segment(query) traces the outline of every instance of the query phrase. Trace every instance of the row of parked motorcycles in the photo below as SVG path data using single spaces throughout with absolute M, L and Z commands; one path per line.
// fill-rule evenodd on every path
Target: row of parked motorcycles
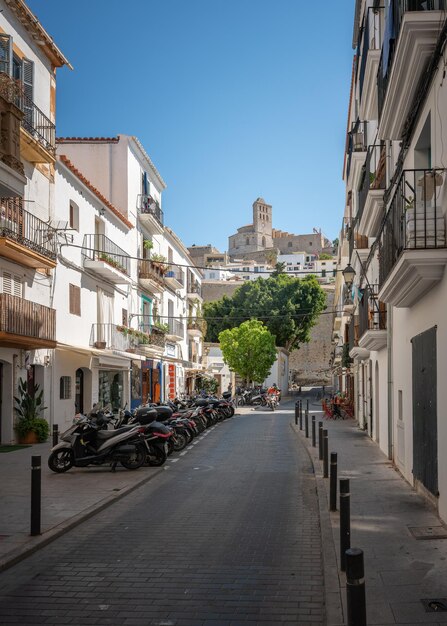
M 240 388 L 236 388 L 236 395 L 235 402 L 237 406 L 266 406 L 274 410 L 281 399 L 281 392 L 278 388 L 275 397 L 268 393 L 268 389 L 261 386 L 256 387 L 244 389 Z
M 212 397 L 194 399 L 187 402 L 178 400 L 161 405 L 148 404 L 131 411 L 123 409 L 116 415 L 106 408 L 101 409 L 97 404 L 88 415 L 76 415 L 73 425 L 60 436 L 61 441 L 52 448 L 48 461 L 49 468 L 54 472 L 63 473 L 74 467 L 96 466 L 109 464 L 113 472 L 119 462 L 125 469 L 134 470 L 144 465 L 155 466 L 163 465 L 171 453 L 181 451 L 198 435 L 211 426 L 234 415 L 234 407 L 231 401 L 231 393 L 227 392 L 219 399 Z

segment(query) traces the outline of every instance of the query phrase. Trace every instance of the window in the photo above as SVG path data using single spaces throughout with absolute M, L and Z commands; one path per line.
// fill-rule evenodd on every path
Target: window
M 324 268 L 321 273 L 322 277 L 325 278 L 326 276 L 326 271 Z
M 72 398 L 71 397 L 71 377 L 67 376 L 61 376 L 60 379 L 60 399 L 64 399 L 64 400 Z
M 74 201 L 70 200 L 69 207 L 69 227 L 72 229 L 79 231 L 79 207 Z
M 288 242 L 288 247 L 291 248 L 293 246 L 293 242 L 291 241 Z
M 81 292 L 80 287 L 70 284 L 69 285 L 69 312 L 74 315 L 81 316 Z
M 309 247 L 312 247 L 312 242 L 309 242 Z
M 128 313 L 127 309 L 122 308 L 122 325 L 127 327 L 128 325 Z
M 20 275 L 15 275 L 9 272 L 4 271 L 2 274 L 1 289 L 2 292 L 19 297 L 22 297 L 22 281 Z
M 21 107 L 25 114 L 24 121 L 26 129 L 27 123 L 32 126 L 33 116 L 33 102 L 34 63 L 26 58 L 21 58 L 13 53 L 13 41 L 11 36 L 3 33 L 0 36 L 0 71 L 18 80 L 22 83 L 23 90 L 26 97 Z
M 249 237 L 246 237 L 246 245 L 249 245 L 250 242 Z

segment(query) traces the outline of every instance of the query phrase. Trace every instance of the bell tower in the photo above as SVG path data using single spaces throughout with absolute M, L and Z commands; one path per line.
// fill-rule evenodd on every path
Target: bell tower
M 272 236 L 272 206 L 267 204 L 263 198 L 258 198 L 253 204 L 253 225 L 255 233 L 261 233 L 270 237 Z

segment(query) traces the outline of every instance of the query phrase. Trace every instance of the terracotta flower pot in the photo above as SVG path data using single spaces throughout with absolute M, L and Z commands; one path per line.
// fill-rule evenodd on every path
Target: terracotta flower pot
M 38 439 L 37 435 L 34 431 L 30 431 L 24 435 L 18 437 L 19 444 L 34 444 L 38 443 Z

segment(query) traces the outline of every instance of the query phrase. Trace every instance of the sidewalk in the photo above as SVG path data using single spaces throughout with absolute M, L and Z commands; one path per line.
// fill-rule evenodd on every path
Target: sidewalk
M 339 568 L 339 512 L 329 513 L 329 479 L 324 479 L 322 462 L 318 458 L 318 421 L 323 421 L 323 428 L 328 430 L 329 452 L 338 452 L 338 478 L 350 478 L 351 532 L 351 546 L 364 550 L 367 615 L 367 625 L 389 626 L 396 624 L 414 625 L 419 624 L 447 624 L 447 612 L 427 612 L 421 600 L 432 599 L 444 599 L 447 605 L 447 530 L 429 504 L 411 488 L 388 459 L 363 431 L 359 430 L 354 420 L 323 420 L 320 403 L 311 403 L 309 407 L 309 439 L 305 439 L 304 422 L 302 431 L 292 423 L 294 430 L 307 448 L 313 462 L 320 501 L 321 526 L 323 541 L 327 613 L 327 624 L 333 626 L 346 623 L 346 580 Z M 313 449 L 311 438 L 311 415 L 316 415 L 317 447 Z M 417 539 L 415 535 L 431 536 L 436 531 L 444 533 L 445 539 Z
M 102 467 L 74 468 L 63 474 L 55 474 L 48 468 L 47 461 L 51 447 L 48 442 L 5 453 L 0 453 L 0 503 L 0 571 L 14 564 L 29 554 L 94 514 L 108 506 L 163 471 L 164 467 L 159 468 L 143 467 L 133 472 L 118 466 L 115 472 L 111 472 L 108 465 Z M 30 527 L 31 456 L 41 455 L 41 487 L 42 491 L 41 510 L 41 535 L 33 537 L 29 535 Z

